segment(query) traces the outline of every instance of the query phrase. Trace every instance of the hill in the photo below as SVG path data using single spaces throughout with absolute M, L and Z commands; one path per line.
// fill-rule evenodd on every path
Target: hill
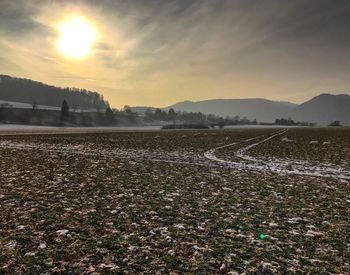
M 49 85 L 39 82 L 27 79 L 17 78 L 5 75 L 0 75 L 0 101 L 11 102 L 15 102 L 31 104 L 35 102 L 39 105 L 59 107 L 61 106 L 63 100 L 66 100 L 71 107 L 74 107 L 87 109 L 89 108 L 102 109 L 107 108 L 108 102 L 104 100 L 103 96 L 96 92 L 89 91 L 84 89 L 70 88 L 62 88 Z
M 336 120 L 342 121 L 340 122 L 345 125 L 350 125 L 350 96 L 345 94 L 336 95 L 330 94 L 321 94 L 315 97 L 308 101 L 296 107 L 288 113 L 287 117 L 288 116 L 295 120 L 299 121 L 303 121 L 314 122 L 323 125 L 327 125 Z
M 291 118 L 296 121 L 310 122 L 322 125 L 327 125 L 334 121 L 338 120 L 345 125 L 350 125 L 350 95 L 344 94 L 337 95 L 331 94 L 321 94 L 299 105 L 288 102 L 278 101 L 273 101 L 261 98 L 251 99 L 217 99 L 200 101 L 196 102 L 186 100 L 161 109 L 167 111 L 172 108 L 176 111 L 185 112 L 200 112 L 204 114 L 212 114 L 222 117 L 233 117 L 237 116 L 244 117 L 250 120 L 256 119 L 260 122 L 273 122 L 278 118 Z M 30 109 L 35 101 L 37 108 L 44 110 L 59 110 L 63 100 L 66 100 L 72 109 L 88 111 L 96 111 L 105 109 L 109 104 L 99 93 L 77 88 L 62 88 L 27 79 L 17 78 L 5 75 L 0 75 L 0 104 L 9 103 L 13 108 Z M 155 111 L 154 107 L 130 107 L 133 112 L 144 113 L 148 110 Z
M 188 112 L 201 112 L 205 114 L 209 114 L 211 113 L 220 116 L 236 116 L 245 117 L 251 120 L 257 119 L 258 121 L 269 122 L 273 122 L 277 118 L 281 117 L 292 110 L 297 105 L 292 103 L 286 102 L 271 101 L 264 99 L 216 99 L 212 100 L 208 100 L 196 102 L 188 101 L 180 102 L 163 109 L 167 110 L 171 108 L 177 111 Z

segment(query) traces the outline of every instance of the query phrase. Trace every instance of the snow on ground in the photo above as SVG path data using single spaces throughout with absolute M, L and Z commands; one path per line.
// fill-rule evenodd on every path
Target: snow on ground
M 220 166 L 238 170 L 264 172 L 268 172 L 285 175 L 287 174 L 318 177 L 328 177 L 346 180 L 350 180 L 350 172 L 347 168 L 327 163 L 322 163 L 312 164 L 306 161 L 298 161 L 278 159 L 271 159 L 267 161 L 248 155 L 249 150 L 274 138 L 279 137 L 289 130 L 279 130 L 269 135 L 261 135 L 238 142 L 232 143 L 208 150 L 203 154 L 181 150 L 170 152 L 158 149 L 149 150 L 145 149 L 116 148 L 105 150 L 97 150 L 83 144 L 79 147 L 66 145 L 55 145 L 43 143 L 35 143 L 8 141 L 5 140 L 0 142 L 0 147 L 5 148 L 21 150 L 40 150 L 53 153 L 73 154 L 92 156 L 100 156 L 106 158 L 112 157 L 133 160 L 146 160 L 155 162 L 178 163 L 176 164 L 207 166 Z M 34 128 L 39 134 L 43 130 L 52 133 L 70 133 L 119 131 L 154 130 L 154 127 L 116 127 L 76 128 L 61 128 L 53 127 L 49 129 L 45 128 Z M 217 151 L 231 146 L 248 143 L 248 145 L 239 147 L 233 154 L 239 159 L 236 161 L 222 159 L 216 156 Z
M 29 125 L 7 124 L 0 124 L 0 135 L 4 134 L 23 133 L 34 134 L 32 133 L 48 134 L 52 133 L 53 134 L 60 133 L 64 134 L 65 133 L 85 133 L 106 132 L 129 131 L 153 131 L 160 130 L 160 126 L 134 126 L 126 127 L 128 126 L 112 127 L 65 127 L 43 126 Z
M 312 164 L 305 161 L 295 161 L 275 159 L 268 161 L 259 159 L 248 155 L 247 153 L 250 149 L 286 133 L 289 130 L 282 130 L 270 135 L 270 136 L 255 143 L 242 147 L 235 152 L 235 156 L 241 160 L 239 161 L 233 161 L 221 159 L 215 156 L 215 152 L 221 149 L 238 144 L 239 143 L 234 143 L 209 150 L 204 154 L 206 158 L 211 160 L 238 170 L 246 170 L 272 172 L 279 174 L 287 174 L 307 176 L 336 178 L 344 180 L 350 180 L 350 171 L 343 167 L 326 163 Z M 249 139 L 242 142 L 252 141 Z M 261 138 L 262 136 L 256 137 Z
M 0 105 L 4 104 L 7 105 L 12 108 L 27 109 L 31 109 L 33 108 L 33 104 L 32 103 L 28 103 L 18 102 L 8 101 L 0 100 Z M 60 111 L 62 107 L 58 106 L 40 105 L 37 105 L 36 108 L 42 110 Z M 95 108 L 86 108 L 84 109 L 78 108 L 77 107 L 76 112 L 96 112 L 99 111 Z M 74 113 L 73 107 L 71 111 L 73 111 Z
M 0 105 L 3 104 L 7 104 L 11 107 L 13 108 L 28 109 L 32 109 L 33 105 L 34 104 L 25 103 L 21 102 L 17 102 L 9 101 L 0 100 Z M 37 109 L 46 110 L 54 110 L 58 111 L 62 108 L 58 107 L 45 105 L 39 105 L 38 104 Z
M 20 142 L 3 140 L 4 141 L 0 141 L 0 148 L 3 148 L 19 150 L 36 150 L 53 153 L 53 154 L 58 153 L 60 154 L 71 155 L 98 156 L 104 158 L 115 158 L 131 160 L 145 160 L 155 162 L 173 163 L 178 164 L 205 166 L 217 166 L 206 159 L 203 155 L 192 152 L 182 151 L 165 152 L 162 150 L 157 150 L 121 148 L 96 149 L 83 145 L 75 146 L 77 145 L 58 145 L 43 143 Z
M 0 124 L 0 131 L 4 131 L 13 130 L 17 131 L 18 130 L 39 130 L 46 129 L 50 130 L 51 129 L 59 129 L 59 127 L 43 126 L 24 125 L 15 124 Z

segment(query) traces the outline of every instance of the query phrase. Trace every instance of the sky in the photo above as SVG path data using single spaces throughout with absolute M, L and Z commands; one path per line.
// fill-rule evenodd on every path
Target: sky
M 300 103 L 322 93 L 350 93 L 350 1 L 346 0 L 149 0 L 78 0 L 74 1 L 56 0 L 0 0 L 0 74 L 28 78 L 57 86 L 85 88 L 103 94 L 113 107 L 120 108 L 125 105 L 164 107 L 186 99 L 195 101 L 218 98 L 263 98 Z M 57 47 L 57 42 L 60 37 L 60 27 L 74 18 L 82 18 L 97 32 L 89 53 L 85 58 L 76 59 L 67 57 Z

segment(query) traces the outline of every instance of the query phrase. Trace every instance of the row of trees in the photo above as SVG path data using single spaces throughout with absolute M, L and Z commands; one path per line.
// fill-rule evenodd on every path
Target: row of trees
M 251 121 L 245 118 L 241 118 L 238 116 L 232 118 L 228 117 L 225 118 L 211 114 L 207 115 L 200 112 L 176 112 L 173 108 L 167 111 L 159 109 L 147 109 L 143 116 L 133 110 L 129 106 L 125 106 L 123 110 L 112 110 L 108 105 L 103 115 L 105 124 L 116 124 L 118 121 L 123 120 L 127 123 L 133 124 L 137 123 L 142 124 L 146 123 L 150 124 L 154 124 L 167 122 L 173 125 L 179 125 L 183 124 L 192 125 L 204 125 L 213 127 L 217 126 L 222 127 L 232 125 L 256 125 L 257 121 L 255 120 Z M 69 107 L 67 101 L 63 101 L 61 111 L 61 120 L 65 122 L 69 121 Z M 100 118 L 102 113 L 98 114 Z
M 53 110 L 40 109 L 35 102 L 32 104 L 32 108 L 17 108 L 7 103 L 0 104 L 0 123 L 30 124 L 37 125 L 55 125 L 53 126 L 66 125 L 95 126 L 102 125 L 106 126 L 111 125 L 116 125 L 117 121 L 115 117 L 115 114 L 109 106 L 102 112 L 93 111 L 79 112 L 72 111 L 67 101 L 63 100 L 60 110 L 61 111 Z
M 257 121 L 255 120 L 251 121 L 246 118 L 240 118 L 239 116 L 233 117 L 225 117 L 225 118 L 211 114 L 206 115 L 200 112 L 178 112 L 173 109 L 169 109 L 168 111 L 157 109 L 153 110 L 149 109 L 145 111 L 145 121 L 163 121 L 170 122 L 174 124 L 179 123 L 190 123 L 223 126 L 228 125 L 241 125 L 246 124 L 256 125 Z
M 181 126 L 196 127 L 213 127 L 218 126 L 221 128 L 225 126 L 236 125 L 258 125 L 256 120 L 251 121 L 245 118 L 235 117 L 227 117 L 225 118 L 211 114 L 207 115 L 200 112 L 178 112 L 173 109 L 167 111 L 159 109 L 148 109 L 143 115 L 133 112 L 131 108 L 127 106 L 122 110 L 113 110 L 108 104 L 104 110 L 97 111 L 76 112 L 75 108 L 71 109 L 67 100 L 63 100 L 60 111 L 54 110 L 43 110 L 39 108 L 36 102 L 33 103 L 31 109 L 12 108 L 10 104 L 6 103 L 0 104 L 0 121 L 11 123 L 36 124 L 49 125 L 71 125 L 94 126 L 103 125 L 108 126 L 119 125 L 143 125 L 148 124 L 157 125 L 164 125 L 165 121 L 170 128 L 181 128 Z M 268 125 L 297 126 L 313 126 L 316 124 L 305 122 L 296 122 L 290 118 L 275 119 L 275 123 L 271 123 Z M 340 121 L 335 121 L 329 126 L 341 126 Z
M 314 123 L 302 122 L 296 122 L 290 118 L 286 119 L 282 118 L 275 120 L 275 125 L 288 126 L 315 126 L 315 124 Z
M 95 112 L 96 116 L 97 116 L 98 120 L 97 124 L 108 125 L 114 125 L 117 121 L 115 116 L 115 112 L 108 105 L 104 113 L 99 112 Z M 60 118 L 61 122 L 71 123 L 74 122 L 74 119 L 72 121 L 72 116 L 68 102 L 64 100 L 61 105 Z M 74 117 L 78 115 L 83 118 L 83 124 L 89 125 L 93 124 L 91 115 L 88 113 L 78 113 L 74 112 Z

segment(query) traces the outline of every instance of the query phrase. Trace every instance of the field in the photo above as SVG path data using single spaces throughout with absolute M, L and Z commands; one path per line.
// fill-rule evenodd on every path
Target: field
M 350 129 L 325 129 L 291 128 L 287 129 L 249 129 L 99 133 L 9 135 L 0 137 L 0 248 L 0 273 L 56 273 L 175 274 L 350 274 Z

